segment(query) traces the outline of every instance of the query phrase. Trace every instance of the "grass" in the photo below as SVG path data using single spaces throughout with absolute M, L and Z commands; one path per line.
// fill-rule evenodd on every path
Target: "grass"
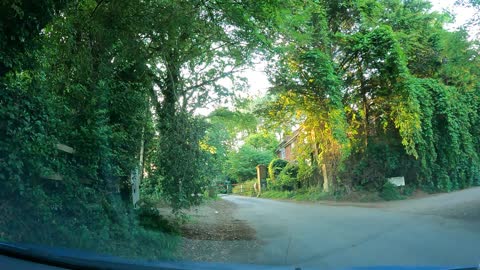
M 309 190 L 286 191 L 277 191 L 271 190 L 263 192 L 262 191 L 261 198 L 284 199 L 289 199 L 299 201 L 310 201 L 329 200 L 333 200 L 335 199 L 333 195 L 329 193 L 324 192 L 320 192 L 316 189 L 307 189 Z
M 334 201 L 357 202 L 374 202 L 394 200 L 400 200 L 407 199 L 412 196 L 416 189 L 415 187 L 407 186 L 400 188 L 387 186 L 378 191 L 370 191 L 359 188 L 348 193 L 332 193 L 320 191 L 316 188 L 300 189 L 291 191 L 271 190 L 263 191 L 260 197 L 264 198 L 303 201 Z M 256 195 L 252 188 L 248 189 L 249 187 L 253 187 L 255 180 L 243 182 L 243 192 L 241 192 L 240 184 L 233 188 L 233 194 L 248 196 L 256 196 Z
M 248 196 L 256 196 L 253 186 L 256 181 L 256 180 L 253 179 L 253 180 L 246 181 L 233 187 L 232 192 L 234 194 Z M 243 185 L 243 188 L 240 186 Z
M 380 196 L 378 192 L 361 191 L 361 190 L 351 192 L 347 194 L 335 194 L 327 192 L 320 191 L 316 188 L 311 188 L 309 189 L 303 189 L 292 191 L 277 191 L 271 190 L 262 192 L 261 197 L 264 198 L 279 199 L 283 199 L 299 201 L 339 201 L 362 202 L 375 202 L 384 200 Z

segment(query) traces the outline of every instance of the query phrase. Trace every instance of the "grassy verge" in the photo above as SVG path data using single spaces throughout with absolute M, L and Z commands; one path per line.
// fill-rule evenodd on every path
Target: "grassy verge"
M 283 199 L 299 201 L 331 201 L 366 202 L 374 202 L 392 200 L 399 200 L 408 198 L 409 197 L 399 190 L 389 191 L 394 193 L 377 192 L 358 190 L 343 194 L 341 193 L 336 194 L 320 191 L 315 188 L 310 189 L 303 189 L 291 191 L 281 191 L 269 190 L 261 193 L 261 198 L 279 199 Z
M 263 191 L 260 197 L 274 199 L 282 199 L 300 201 L 334 201 L 357 202 L 373 202 L 397 200 L 401 200 L 406 199 L 412 196 L 416 189 L 416 188 L 408 186 L 402 187 L 396 187 L 391 184 L 387 183 L 378 191 L 368 191 L 361 188 L 345 193 L 340 193 L 324 192 L 316 188 L 299 189 L 291 191 L 269 189 L 268 191 Z M 239 185 L 234 186 L 233 190 L 233 194 L 247 196 L 257 196 L 253 189 L 254 180 L 250 181 L 247 181 Z
M 59 204 L 54 204 L 58 196 L 47 197 L 38 191 L 36 197 L 25 197 L 20 201 L 17 196 L 8 198 L 1 203 L 0 214 L 4 219 L 0 220 L 0 240 L 10 242 L 20 242 L 38 244 L 47 246 L 69 248 L 85 250 L 101 254 L 108 254 L 128 258 L 151 259 L 168 259 L 174 256 L 180 241 L 179 237 L 168 232 L 164 223 L 159 223 L 154 229 L 146 221 L 143 214 L 124 206 L 121 201 L 114 199 L 101 201 L 97 204 L 86 207 L 82 201 L 72 199 L 69 203 Z

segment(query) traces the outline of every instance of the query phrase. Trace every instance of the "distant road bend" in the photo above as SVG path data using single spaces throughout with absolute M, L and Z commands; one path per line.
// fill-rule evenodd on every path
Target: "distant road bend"
M 246 222 L 256 230 L 256 236 L 262 244 L 256 255 L 255 261 L 260 264 L 287 265 L 310 267 L 321 269 L 337 269 L 356 266 L 389 265 L 424 266 L 474 266 L 480 264 L 480 187 L 467 190 L 417 199 L 384 203 L 346 205 L 342 204 L 302 203 L 278 201 L 230 195 L 222 198 L 237 205 L 234 217 Z

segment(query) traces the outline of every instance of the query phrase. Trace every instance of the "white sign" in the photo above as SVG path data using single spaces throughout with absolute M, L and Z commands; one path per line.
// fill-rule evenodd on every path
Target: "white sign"
M 399 177 L 397 177 L 387 178 L 387 181 L 394 185 L 398 187 L 399 186 L 405 186 L 405 180 L 403 176 Z

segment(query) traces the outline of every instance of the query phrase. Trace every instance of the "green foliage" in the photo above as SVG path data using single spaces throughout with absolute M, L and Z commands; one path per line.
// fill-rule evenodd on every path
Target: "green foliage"
M 154 232 L 146 230 L 138 225 L 135 214 L 126 208 L 118 197 L 106 197 L 100 192 L 77 185 L 73 187 L 65 188 L 65 184 L 54 185 L 47 182 L 40 186 L 26 186 L 24 192 L 20 195 L 16 193 L 5 193 L 1 194 L 6 203 L 2 206 L 2 216 L 7 217 L 0 222 L 3 241 L 36 243 L 47 245 L 90 250 L 96 252 L 114 254 L 118 256 L 124 256 L 140 258 L 153 258 L 164 259 L 171 256 L 179 239 L 158 231 Z M 63 202 L 68 199 L 68 203 Z M 159 245 L 162 249 L 158 249 Z
M 166 229 L 161 218 L 149 210 L 141 209 L 137 217 L 131 207 L 131 173 L 136 170 L 149 172 L 141 188 L 149 197 L 166 199 L 176 211 L 200 202 L 200 198 L 191 193 L 202 193 L 215 157 L 202 146 L 202 142 L 214 143 L 223 140 L 222 134 L 206 134 L 206 122 L 193 114 L 195 109 L 215 101 L 223 101 L 234 93 L 217 82 L 223 78 L 236 79 L 235 71 L 250 60 L 250 54 L 266 41 L 266 32 L 258 26 L 268 27 L 270 5 L 243 1 L 233 6 L 227 1 L 204 3 L 165 1 L 122 1 L 118 2 L 83 0 L 72 3 L 60 0 L 33 1 L 21 0 L 0 2 L 0 194 L 3 202 L 0 208 L 0 237 L 7 241 L 40 243 L 49 245 L 91 249 L 100 252 L 132 257 L 166 258 L 174 248 L 176 240 L 157 231 Z M 75 148 L 75 154 L 66 154 L 54 148 L 58 142 Z M 55 182 L 44 177 L 61 174 L 63 180 Z M 144 152 L 143 164 L 140 164 L 140 152 Z
M 196 119 L 185 114 L 178 114 L 175 116 L 164 120 L 161 131 L 158 149 L 158 158 L 155 163 L 156 169 L 155 174 L 161 187 L 163 197 L 169 202 L 175 211 L 182 208 L 186 208 L 201 202 L 201 197 L 197 196 L 190 196 L 194 194 L 202 193 L 202 187 L 207 185 L 204 168 L 206 167 L 207 155 L 200 147 L 200 142 L 204 137 L 205 128 L 203 122 Z
M 299 183 L 297 179 L 298 171 L 298 165 L 294 163 L 288 163 L 282 170 L 278 176 L 276 182 L 275 180 L 274 189 L 276 186 L 276 188 L 281 190 L 290 191 L 298 188 Z
M 288 161 L 278 158 L 276 158 L 271 161 L 268 166 L 268 171 L 270 180 L 274 182 L 275 181 L 277 177 L 288 163 Z
M 290 199 L 294 197 L 295 195 L 296 194 L 292 191 L 287 191 L 271 190 L 267 190 L 269 191 L 262 192 L 261 196 L 262 198 L 281 199 Z
M 224 180 L 244 181 L 255 177 L 257 165 L 270 163 L 273 185 L 281 194 L 271 195 L 312 199 L 324 196 L 348 196 L 357 187 L 367 190 L 380 190 L 385 199 L 399 199 L 398 190 L 382 183 L 386 177 L 404 175 L 409 185 L 435 191 L 450 191 L 480 184 L 480 120 L 479 55 L 477 42 L 469 40 L 466 30 L 448 31 L 442 26 L 449 20 L 447 15 L 431 11 L 428 1 L 235 1 L 119 1 L 17 0 L 0 2 L 0 194 L 2 199 L 0 233 L 2 239 L 90 249 L 122 255 L 165 257 L 175 241 L 158 232 L 169 228 L 151 207 L 140 209 L 136 216 L 131 207 L 131 173 L 139 169 L 148 173 L 142 184 L 142 196 L 167 201 L 176 212 L 201 202 L 202 197 L 191 195 L 206 192 L 213 181 Z M 239 101 L 235 110 L 217 109 L 206 118 L 199 117 L 196 110 L 212 103 L 233 100 L 236 91 L 247 87 L 236 73 L 252 61 L 252 55 L 260 51 L 271 60 L 269 70 L 273 86 L 262 110 L 269 120 L 288 130 L 299 123 L 297 165 L 289 164 L 283 167 L 271 163 L 278 143 L 275 136 L 259 127 L 266 121 L 253 113 L 254 101 Z M 333 189 L 331 193 L 317 191 L 321 182 L 319 168 L 324 168 Z M 58 152 L 54 146 L 62 142 L 76 149 L 74 155 Z M 55 173 L 64 179 L 55 183 L 44 178 Z M 234 89 L 227 89 L 222 80 L 233 80 Z M 477 0 L 462 3 L 478 7 Z
M 399 141 L 388 140 L 384 141 L 376 141 L 372 139 L 369 143 L 364 152 L 353 155 L 347 162 L 349 170 L 342 173 L 342 177 L 351 179 L 353 186 L 361 186 L 364 188 L 372 191 L 381 189 L 384 183 L 386 178 L 396 176 L 405 176 L 407 182 L 414 180 L 416 168 L 410 156 L 406 154 L 403 147 Z
M 266 133 L 261 133 L 253 134 L 249 136 L 245 139 L 245 144 L 252 146 L 258 150 L 263 151 L 269 151 L 273 153 L 275 152 L 277 145 L 278 147 L 278 142 L 274 134 L 264 132 Z
M 212 124 L 225 131 L 228 132 L 229 138 L 229 145 L 233 146 L 234 141 L 239 134 L 246 134 L 247 136 L 255 133 L 258 122 L 257 117 L 253 114 L 247 111 L 242 111 L 238 110 L 232 111 L 226 108 L 219 108 L 210 113 L 208 118 Z
M 41 30 L 53 19 L 56 14 L 63 9 L 68 1 L 64 0 L 41 0 L 37 1 L 25 0 L 17 1 L 4 1 L 0 2 L 0 16 L 1 20 L 0 27 L 0 78 L 4 76 L 10 70 L 23 66 L 28 67 L 29 63 L 28 58 L 24 55 L 30 53 L 36 46 L 34 41 L 38 36 Z
M 262 133 L 258 134 L 253 134 L 247 137 L 244 144 L 236 152 L 234 151 L 230 152 L 228 157 L 226 170 L 229 176 L 239 181 L 245 181 L 256 177 L 256 166 L 262 164 L 267 166 L 274 157 L 274 153 L 273 149 L 277 146 L 278 143 L 276 139 L 273 135 L 266 133 Z
M 318 173 L 318 169 L 314 163 L 313 166 L 309 165 L 305 160 L 299 160 L 298 163 L 298 171 L 297 178 L 301 185 L 306 187 L 310 187 L 310 186 L 314 187 L 318 189 L 319 188 L 315 185 L 318 185 L 318 181 L 320 177 Z
M 404 195 L 408 197 L 413 195 L 417 188 L 415 186 L 409 185 L 407 185 L 402 188 L 402 195 Z
M 361 1 L 321 3 L 317 2 L 294 8 L 279 20 L 279 31 L 285 36 L 278 45 L 278 63 L 272 73 L 274 85 L 270 90 L 270 98 L 263 111 L 272 121 L 288 130 L 286 123 L 297 122 L 300 126 L 298 154 L 302 182 L 312 187 L 318 185 L 318 168 L 324 166 L 333 190 L 349 193 L 359 186 L 372 191 L 383 189 L 383 182 L 386 177 L 405 176 L 407 183 L 434 191 L 448 191 L 468 187 L 477 181 L 480 162 L 478 155 L 479 121 L 478 98 L 479 58 L 476 41 L 469 41 L 466 30 L 448 31 L 443 26 L 449 19 L 448 15 L 430 11 L 430 4 L 426 1 L 396 1 Z M 307 25 L 301 34 L 292 34 L 300 25 Z M 293 16 L 297 12 L 301 12 L 302 16 Z
M 140 207 L 135 210 L 140 227 L 141 226 L 146 229 L 154 231 L 162 232 L 166 232 L 172 234 L 178 234 L 178 230 L 174 223 L 172 224 L 166 219 L 161 215 L 156 207 L 156 205 L 148 200 L 144 200 L 139 203 Z
M 240 183 L 233 187 L 232 193 L 235 194 L 241 195 L 254 197 L 257 195 L 254 189 L 254 184 L 258 181 L 255 179 L 250 179 L 246 181 L 241 183 Z M 241 186 L 242 184 L 243 186 L 243 187 Z
M 250 145 L 245 144 L 236 152 L 232 152 L 229 156 L 228 165 L 227 165 L 229 175 L 234 178 L 241 182 L 251 179 L 256 177 L 256 166 L 262 164 L 267 164 L 271 161 L 274 156 L 271 151 L 259 150 Z
M 209 156 L 208 165 L 209 163 L 208 177 L 217 181 L 222 181 L 233 177 L 232 181 L 237 181 L 230 170 L 230 163 L 229 158 L 233 156 L 239 141 L 246 141 L 247 144 L 261 151 L 270 150 L 276 147 L 277 142 L 275 137 L 271 134 L 265 133 L 255 134 L 259 120 L 256 116 L 244 107 L 251 103 L 249 100 L 237 103 L 237 108 L 233 111 L 223 108 L 219 108 L 213 111 L 206 119 L 208 123 L 205 137 L 200 146 L 206 151 Z
M 380 194 L 381 198 L 388 201 L 402 199 L 402 197 L 397 187 L 391 183 L 386 181 L 382 188 Z

